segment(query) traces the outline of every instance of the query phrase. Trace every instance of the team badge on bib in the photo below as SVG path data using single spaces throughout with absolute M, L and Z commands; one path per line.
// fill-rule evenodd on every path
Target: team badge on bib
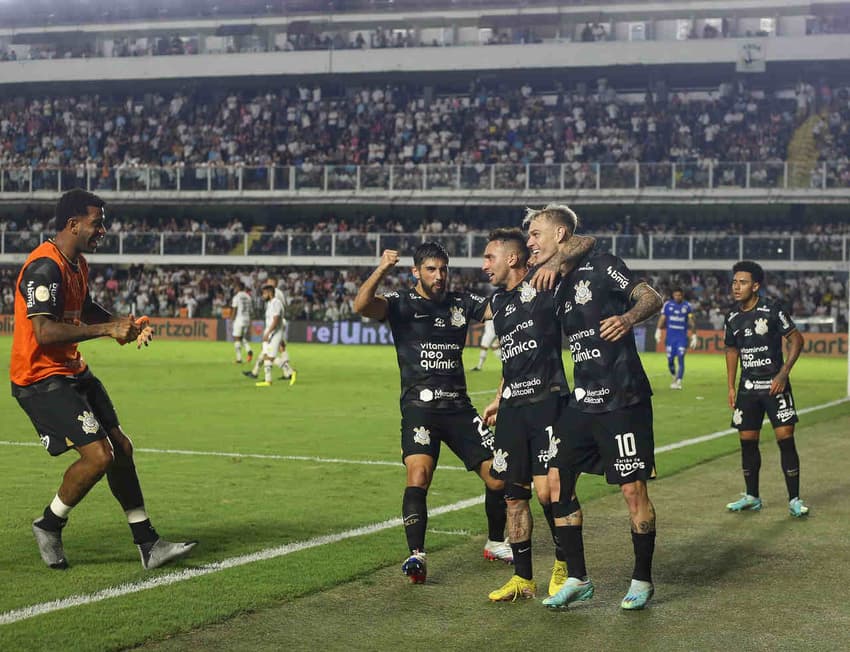
M 426 446 L 431 443 L 430 436 L 430 431 L 424 427 L 415 427 L 414 430 L 414 442 L 421 445 Z
M 35 291 L 35 297 L 38 301 L 42 302 L 47 301 L 50 297 L 50 292 L 46 286 L 38 286 Z
M 461 307 L 456 306 L 452 306 L 450 309 L 451 314 L 450 323 L 452 327 L 463 327 L 466 323 L 466 319 L 464 315 Z
M 576 290 L 575 299 L 576 303 L 583 305 L 592 300 L 592 293 L 589 287 L 590 283 L 589 279 L 584 281 L 580 281 L 574 286 L 575 292 Z
M 768 332 L 768 328 L 767 319 L 763 318 L 755 319 L 754 325 L 754 329 L 756 334 L 760 335 L 764 335 Z
M 492 466 L 493 470 L 498 473 L 502 473 L 506 471 L 508 466 L 507 463 L 507 458 L 509 455 L 509 453 L 505 452 L 501 449 L 497 449 L 499 450 L 494 451 L 494 456 Z
M 535 298 L 537 294 L 537 290 L 526 281 L 522 285 L 520 291 L 520 299 L 522 303 L 527 303 L 531 301 Z

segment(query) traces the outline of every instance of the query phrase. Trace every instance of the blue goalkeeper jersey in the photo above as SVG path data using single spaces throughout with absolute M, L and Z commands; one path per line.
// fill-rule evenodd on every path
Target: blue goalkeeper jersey
M 689 316 L 692 312 L 692 308 L 688 301 L 684 301 L 677 303 L 672 300 L 668 300 L 663 304 L 662 313 L 665 318 L 667 332 L 666 337 L 666 342 L 669 346 L 672 343 L 680 343 L 687 344 L 687 337 Z

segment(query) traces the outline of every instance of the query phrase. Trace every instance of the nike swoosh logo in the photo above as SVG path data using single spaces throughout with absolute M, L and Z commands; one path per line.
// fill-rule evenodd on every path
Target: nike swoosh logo
M 429 314 L 423 314 L 415 313 L 414 316 L 415 319 L 426 318 L 430 316 Z
M 523 554 L 529 551 L 530 549 L 530 547 L 524 549 L 520 549 L 519 548 L 518 553 Z
M 634 470 L 627 472 L 629 473 L 621 473 L 621 477 L 624 478 L 629 476 L 636 472 L 636 469 L 632 469 Z

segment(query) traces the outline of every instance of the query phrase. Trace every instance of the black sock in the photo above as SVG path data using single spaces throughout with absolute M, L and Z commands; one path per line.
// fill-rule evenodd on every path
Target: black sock
M 144 500 L 133 459 L 120 450 L 120 446 L 115 446 L 115 459 L 106 474 L 109 487 L 112 493 L 125 511 L 135 508 L 144 504 Z
M 758 440 L 745 440 L 741 439 L 741 449 L 742 465 L 747 494 L 755 497 L 759 497 L 759 472 L 761 463 L 761 459 Z
M 510 543 L 514 558 L 515 574 L 525 579 L 532 580 L 532 565 L 531 540 L 517 543 Z
M 568 526 L 557 526 L 558 539 L 561 544 L 567 564 L 568 576 L 582 579 L 587 576 L 586 566 L 583 543 L 582 526 Z
M 53 513 L 49 505 L 44 510 L 43 517 L 36 522 L 36 525 L 43 530 L 56 532 L 61 530 L 67 522 L 67 518 L 62 518 Z
M 555 545 L 555 553 L 557 561 L 565 561 L 566 559 L 563 549 L 559 541 L 552 510 L 552 504 L 550 503 L 542 506 L 543 512 L 551 533 L 554 545 Z
M 632 579 L 650 582 L 652 581 L 651 573 L 653 556 L 655 544 L 656 533 L 654 530 L 645 534 L 631 532 L 635 557 L 635 564 Z
M 155 542 L 159 537 L 149 518 L 143 521 L 134 523 L 128 523 L 133 535 L 134 543 L 138 545 Z
M 488 527 L 488 540 L 500 542 L 506 540 L 504 535 L 507 518 L 504 490 L 497 491 L 487 488 L 485 492 L 485 512 L 487 517 Z
M 417 551 L 424 552 L 424 544 L 427 522 L 426 489 L 410 486 L 405 488 L 402 507 L 403 515 L 403 520 L 408 547 L 411 552 Z
M 793 435 L 785 439 L 778 440 L 778 445 L 780 450 L 781 466 L 784 474 L 789 500 L 799 497 L 799 457 L 796 448 Z

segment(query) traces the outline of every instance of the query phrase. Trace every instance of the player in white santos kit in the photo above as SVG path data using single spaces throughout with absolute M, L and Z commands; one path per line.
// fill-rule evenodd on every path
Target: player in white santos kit
M 233 296 L 231 303 L 231 307 L 233 311 L 232 333 L 236 355 L 235 362 L 240 364 L 244 361 L 242 355 L 243 347 L 246 352 L 246 358 L 249 363 L 253 360 L 253 351 L 250 344 L 251 310 L 252 299 L 246 290 L 246 285 L 240 281 L 237 285 L 237 291 Z
M 480 346 L 479 360 L 477 365 L 470 370 L 473 371 L 481 371 L 486 360 L 488 352 L 491 348 L 495 353 L 495 355 L 501 359 L 500 352 L 500 343 L 497 337 L 494 325 L 492 319 L 484 321 L 484 329 L 480 341 L 479 348 Z
M 266 387 L 271 386 L 273 366 L 276 364 L 282 368 L 285 374 L 289 372 L 290 385 L 294 384 L 295 378 L 295 371 L 289 366 L 288 357 L 283 361 L 278 354 L 283 339 L 286 322 L 284 315 L 284 305 L 275 293 L 276 287 L 267 282 L 261 287 L 262 297 L 265 302 L 265 323 L 263 335 L 262 355 L 258 358 L 252 371 L 242 372 L 247 376 L 258 378 L 259 367 L 262 362 L 264 370 L 264 379 L 255 384 L 259 387 Z
M 286 340 L 288 336 L 288 323 L 284 317 L 283 324 L 283 336 L 280 343 L 280 349 L 278 354 L 274 361 L 274 366 L 279 367 L 282 371 L 282 380 L 289 380 L 291 385 L 295 383 L 296 373 L 289 363 L 289 355 L 287 351 L 287 347 Z M 287 304 L 284 293 L 280 288 L 277 279 L 269 277 L 265 284 L 274 286 L 274 294 L 284 308 L 284 312 Z
M 261 287 L 262 298 L 265 302 L 265 324 L 263 334 L 262 354 L 255 364 L 253 371 L 244 373 L 255 378 L 258 377 L 259 366 L 262 362 L 264 372 L 264 379 L 256 383 L 256 387 L 269 387 L 272 383 L 272 374 L 273 362 L 283 337 L 284 311 L 283 304 L 275 295 L 275 286 L 267 283 Z

